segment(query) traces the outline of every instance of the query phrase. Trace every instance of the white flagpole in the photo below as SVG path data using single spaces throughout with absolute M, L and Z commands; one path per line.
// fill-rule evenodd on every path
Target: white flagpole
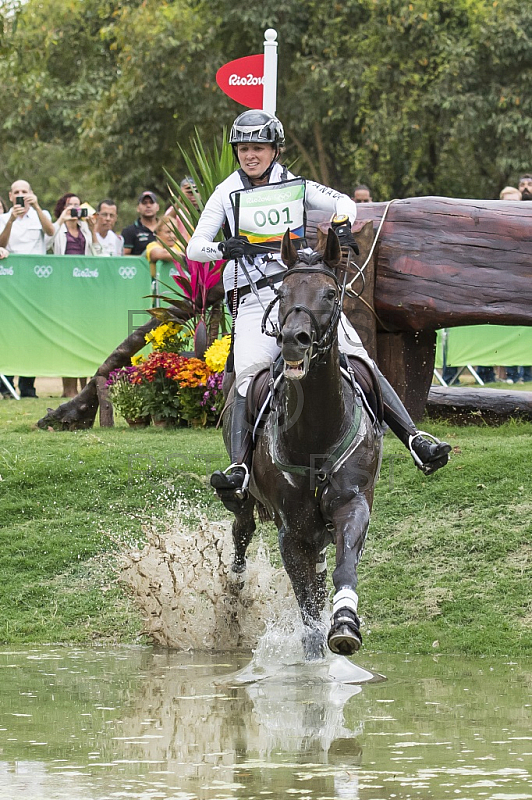
M 263 109 L 275 116 L 276 112 L 277 76 L 277 64 L 278 54 L 277 31 L 273 29 L 267 29 L 264 35 L 264 73 L 263 96 Z

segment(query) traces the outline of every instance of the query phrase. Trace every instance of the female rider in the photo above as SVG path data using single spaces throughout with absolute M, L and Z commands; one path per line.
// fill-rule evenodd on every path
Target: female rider
M 232 462 L 225 472 L 215 471 L 211 477 L 211 484 L 230 510 L 245 497 L 250 465 L 243 460 L 246 433 L 245 410 L 246 391 L 253 375 L 277 357 L 280 351 L 275 339 L 260 332 L 264 311 L 275 296 L 274 289 L 286 269 L 280 258 L 280 241 L 289 226 L 293 240 L 304 240 L 305 211 L 320 210 L 333 216 L 350 218 L 339 237 L 341 246 L 355 246 L 351 226 L 356 217 L 356 204 L 346 195 L 312 181 L 296 178 L 278 161 L 284 140 L 283 126 L 276 117 L 263 110 L 248 110 L 239 115 L 233 124 L 229 140 L 240 167 L 217 187 L 205 206 L 187 249 L 187 257 L 199 261 L 216 261 L 221 257 L 234 262 L 234 270 L 229 263 L 224 270 L 223 281 L 230 306 L 237 298 L 237 311 L 234 340 L 235 400 L 233 408 L 230 453 Z M 447 443 L 427 440 L 416 428 L 399 398 L 366 352 L 355 330 L 342 313 L 338 334 L 340 351 L 360 356 L 377 371 L 385 406 L 385 421 L 410 451 L 417 466 L 427 475 L 447 464 L 451 447 Z M 220 243 L 213 241 L 222 227 L 226 238 Z M 270 316 L 273 323 L 277 322 L 275 306 Z

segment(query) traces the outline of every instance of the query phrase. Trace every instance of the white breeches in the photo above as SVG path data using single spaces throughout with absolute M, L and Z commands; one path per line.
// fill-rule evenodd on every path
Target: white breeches
M 276 338 L 261 333 L 261 326 L 264 310 L 275 296 L 271 287 L 265 287 L 258 291 L 263 306 L 252 292 L 243 297 L 240 303 L 236 320 L 234 352 L 234 357 L 236 385 L 238 393 L 244 396 L 254 374 L 261 369 L 270 365 L 280 353 L 280 349 L 276 342 Z M 370 367 L 374 367 L 374 363 L 363 346 L 358 335 L 343 312 L 340 318 L 338 329 L 339 348 L 341 352 L 361 357 Z M 277 324 L 278 316 L 278 303 L 271 310 L 266 330 L 271 330 L 272 326 Z

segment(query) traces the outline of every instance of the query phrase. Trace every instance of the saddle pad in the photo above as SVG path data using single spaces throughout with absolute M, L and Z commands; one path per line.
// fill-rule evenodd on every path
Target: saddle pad
M 382 424 L 383 418 L 383 404 L 381 391 L 377 376 L 367 363 L 356 356 L 349 356 L 349 362 L 357 383 L 360 387 L 365 396 L 369 406 L 372 410 L 377 420 Z M 269 383 L 270 379 L 270 368 L 264 368 L 255 374 L 249 386 L 246 398 L 246 415 L 248 423 L 252 428 L 257 421 L 257 416 L 271 395 Z M 269 401 L 263 411 L 263 417 L 269 412 L 270 406 Z M 344 364 L 347 357 L 343 356 Z

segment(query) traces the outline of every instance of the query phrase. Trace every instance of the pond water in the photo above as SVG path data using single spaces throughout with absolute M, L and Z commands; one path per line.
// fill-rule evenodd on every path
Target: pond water
M 0 798 L 36 800 L 107 800 L 112 798 L 206 800 L 277 798 L 383 800 L 390 798 L 440 798 L 519 800 L 532 798 L 532 662 L 485 658 L 474 660 L 440 656 L 426 657 L 365 654 L 357 658 L 353 679 L 363 681 L 359 686 L 341 683 L 344 660 L 333 659 L 319 665 L 287 664 L 277 670 L 241 655 L 184 653 L 142 647 L 94 648 L 31 647 L 18 650 L 0 648 Z M 386 675 L 386 680 L 364 682 L 373 675 L 365 669 Z

